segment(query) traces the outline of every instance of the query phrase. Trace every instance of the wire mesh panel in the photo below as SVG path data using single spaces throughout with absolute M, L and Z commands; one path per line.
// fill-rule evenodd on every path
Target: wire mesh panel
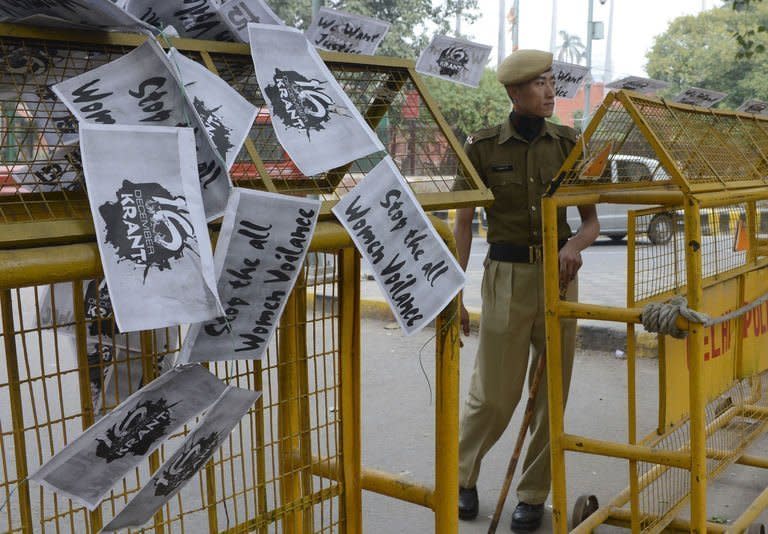
M 599 113 L 593 120 L 597 126 L 582 137 L 577 149 L 579 153 L 578 159 L 566 168 L 563 182 L 564 186 L 585 186 L 611 188 L 631 186 L 654 187 L 670 185 L 671 173 L 660 161 L 659 157 L 648 139 L 622 101 L 609 97 L 603 105 Z M 600 159 L 603 154 L 608 157 Z
M 293 529 L 311 533 L 342 532 L 344 524 L 343 483 L 311 474 L 316 463 L 341 463 L 340 427 L 342 420 L 340 392 L 340 265 L 337 254 L 310 253 L 276 334 L 263 361 L 235 361 L 212 364 L 209 369 L 227 383 L 264 393 L 211 460 L 139 533 L 161 527 L 166 532 L 282 532 Z M 178 446 L 193 426 L 193 420 L 127 476 L 113 490 L 94 513 L 24 479 L 139 387 L 165 371 L 175 356 L 184 333 L 175 328 L 132 334 L 119 333 L 111 317 L 107 319 L 99 291 L 102 279 L 1 290 L 3 326 L 0 371 L 0 499 L 9 501 L 0 518 L 0 529 L 9 532 L 95 532 L 120 511 Z
M 685 191 L 705 191 L 723 188 L 765 185 L 768 181 L 768 118 L 723 111 L 704 110 L 622 91 L 610 95 L 597 112 L 578 150 L 578 156 L 565 170 L 562 184 L 575 186 L 594 185 L 626 185 L 641 182 L 647 187 L 660 185 L 670 180 Z M 622 160 L 634 162 L 626 171 L 617 170 L 616 163 Z M 608 165 L 603 169 L 602 153 L 608 155 Z M 645 163 L 649 170 L 643 171 L 639 164 Z
M 27 222 L 54 219 L 89 219 L 79 152 L 77 121 L 51 91 L 52 85 L 107 63 L 131 51 L 142 39 L 136 36 L 112 34 L 108 42 L 121 44 L 92 44 L 99 39 L 85 32 L 46 34 L 46 38 L 11 37 L 14 27 L 0 24 L 0 222 Z M 476 203 L 488 197 L 474 170 L 470 169 L 458 143 L 439 113 L 431 108 L 424 88 L 416 78 L 410 62 L 387 58 L 372 64 L 356 56 L 326 53 L 328 67 L 369 125 L 375 130 L 397 165 L 427 209 L 443 207 L 453 199 Z M 188 39 L 170 42 L 184 54 L 214 71 L 257 107 L 259 112 L 246 142 L 230 172 L 234 185 L 300 195 L 316 195 L 329 202 L 324 211 L 360 181 L 387 153 L 376 153 L 315 176 L 304 176 L 279 144 L 272 126 L 269 111 L 256 82 L 251 54 L 246 46 L 221 45 L 217 51 L 207 51 L 204 46 L 190 46 Z M 90 36 L 88 42 L 77 43 L 83 35 Z M 456 179 L 462 182 L 455 189 L 462 192 L 452 193 Z
M 683 211 L 660 207 L 627 213 L 629 217 L 634 219 L 633 231 L 628 238 L 630 244 L 630 259 L 634 264 L 633 296 L 635 304 L 642 303 L 659 296 L 681 293 L 686 284 L 686 265 Z M 706 280 L 747 265 L 746 249 L 738 247 L 739 231 L 746 239 L 746 204 L 735 204 L 714 208 L 703 208 L 700 215 L 702 234 L 701 250 L 702 276 Z
M 709 478 L 714 478 L 735 462 L 744 451 L 768 427 L 768 413 L 763 409 L 768 401 L 768 377 L 763 374 L 749 379 L 740 380 L 706 406 L 706 445 L 708 453 L 707 472 Z M 690 474 L 687 470 L 643 462 L 638 463 L 639 496 L 641 527 L 642 532 L 660 532 L 680 511 L 690 493 Z M 656 450 L 684 452 L 690 449 L 690 421 L 685 421 L 681 425 L 647 443 Z

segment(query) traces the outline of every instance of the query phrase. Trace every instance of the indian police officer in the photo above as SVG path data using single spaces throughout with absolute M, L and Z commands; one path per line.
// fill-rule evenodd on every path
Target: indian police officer
M 516 50 L 499 65 L 497 76 L 512 101 L 513 111 L 503 123 L 470 136 L 465 145 L 466 153 L 485 184 L 494 194 L 495 201 L 487 210 L 489 252 L 484 264 L 479 342 L 473 375 L 460 426 L 459 495 L 459 514 L 461 519 L 475 519 L 479 507 L 476 486 L 482 458 L 504 432 L 521 397 L 530 358 L 530 377 L 545 349 L 544 302 L 544 280 L 541 245 L 542 241 L 541 197 L 577 140 L 576 130 L 544 120 L 552 115 L 555 102 L 555 82 L 552 70 L 552 53 L 535 50 Z M 517 491 L 519 502 L 513 513 L 512 531 L 535 531 L 541 524 L 544 505 L 551 486 L 546 381 L 543 377 L 536 399 L 530 438 Z M 580 252 L 597 238 L 599 230 L 595 206 L 579 206 L 582 224 L 574 237 L 568 226 L 564 207 L 558 214 L 559 270 L 561 289 L 569 300 L 577 299 L 577 273 L 582 264 Z M 454 231 L 461 265 L 466 269 L 471 247 L 473 208 L 458 210 Z M 576 320 L 562 320 L 562 355 L 566 393 L 570 381 L 575 341 Z M 461 306 L 461 321 L 464 334 L 469 334 L 468 312 Z

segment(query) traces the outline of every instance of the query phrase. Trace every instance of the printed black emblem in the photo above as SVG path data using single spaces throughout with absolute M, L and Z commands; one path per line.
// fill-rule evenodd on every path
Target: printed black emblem
M 164 470 L 155 483 L 155 496 L 168 496 L 198 472 L 213 454 L 219 443 L 219 435 L 216 431 L 209 435 L 202 437 L 177 454 L 175 459 L 168 468 Z
M 266 87 L 265 92 L 271 103 L 274 115 L 281 119 L 286 127 L 304 130 L 309 138 L 311 130 L 319 131 L 325 129 L 324 123 L 328 122 L 331 117 L 331 113 L 336 111 L 333 99 L 325 91 L 324 84 L 328 83 L 314 79 L 308 79 L 294 71 L 283 71 L 275 68 L 274 83 Z
M 161 398 L 155 401 L 149 400 L 140 403 L 134 408 L 129 411 L 120 423 L 112 426 L 106 433 L 106 439 L 97 438 L 96 455 L 109 463 L 130 454 L 137 456 L 145 455 L 155 442 L 163 437 L 173 420 L 170 409 L 179 403 L 168 405 L 165 399 Z
M 196 239 L 184 196 L 174 196 L 158 183 L 133 183 L 125 179 L 121 188 L 116 192 L 117 202 L 106 202 L 99 207 L 99 211 L 105 223 L 106 229 L 106 241 L 115 248 L 120 261 L 127 260 L 144 267 L 144 280 L 152 266 L 162 270 L 171 268 L 170 260 L 182 258 L 186 248 L 195 252 Z
M 58 56 L 58 50 L 54 49 L 47 49 L 32 47 L 17 47 L 9 50 L 4 57 L 0 56 L 0 67 L 12 74 L 41 74 L 53 67 Z
M 85 316 L 87 321 L 89 321 L 88 331 L 90 336 L 96 336 L 100 335 L 109 337 L 114 333 L 120 333 L 113 320 L 113 310 L 106 282 L 104 279 L 99 282 L 95 280 L 91 280 L 86 287 L 85 299 Z
M 211 109 L 206 107 L 204 102 L 194 96 L 193 105 L 201 119 L 203 124 L 219 154 L 224 157 L 228 151 L 234 147 L 230 140 L 232 130 L 222 123 L 220 119 L 215 114 L 222 106 Z
M 467 70 L 466 66 L 469 61 L 469 56 L 466 50 L 460 47 L 454 46 L 450 46 L 442 51 L 437 60 L 437 64 L 439 68 L 439 74 L 454 77 L 460 74 L 463 70 Z

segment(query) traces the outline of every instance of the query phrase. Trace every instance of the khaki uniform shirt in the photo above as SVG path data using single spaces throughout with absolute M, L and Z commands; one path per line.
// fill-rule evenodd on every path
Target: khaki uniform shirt
M 494 195 L 494 203 L 486 209 L 488 225 L 487 239 L 488 243 L 506 243 L 521 246 L 541 244 L 542 240 L 541 197 L 575 144 L 578 136 L 576 130 L 546 121 L 539 135 L 529 143 L 515 130 L 509 119 L 500 125 L 481 130 L 467 139 L 465 150 L 481 179 Z M 558 208 L 558 240 L 565 240 L 571 236 L 571 231 L 566 221 L 566 208 Z

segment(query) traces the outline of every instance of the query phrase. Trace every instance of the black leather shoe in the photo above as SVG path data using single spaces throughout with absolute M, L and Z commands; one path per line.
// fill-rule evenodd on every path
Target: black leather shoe
M 514 511 L 512 517 L 511 530 L 517 532 L 528 532 L 537 530 L 541 526 L 544 509 L 544 504 L 531 505 L 523 502 L 519 502 Z
M 478 495 L 476 487 L 466 488 L 459 487 L 459 518 L 462 520 L 472 520 L 477 517 L 479 509 L 479 504 Z

